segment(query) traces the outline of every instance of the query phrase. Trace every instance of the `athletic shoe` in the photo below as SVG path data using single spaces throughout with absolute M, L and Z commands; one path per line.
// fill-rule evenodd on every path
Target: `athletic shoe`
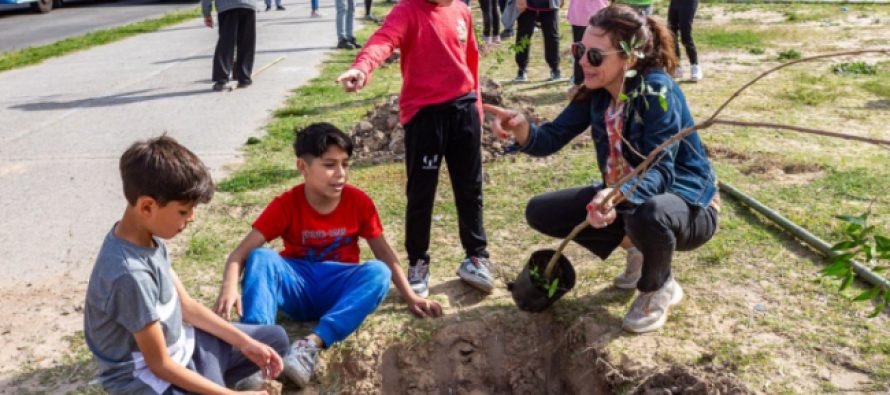
M 475 256 L 469 256 L 463 260 L 456 274 L 464 281 L 482 291 L 487 293 L 491 293 L 494 287 L 494 279 L 490 271 L 490 262 L 488 258 Z
M 350 37 L 348 40 L 348 42 L 354 46 L 354 48 L 362 48 L 362 45 L 358 43 L 357 42 L 355 37 Z
M 225 90 L 227 87 L 227 82 L 222 81 L 218 81 L 213 84 L 212 89 L 215 91 L 219 92 Z
M 513 80 L 513 82 L 527 82 L 528 80 L 527 73 L 525 70 L 522 70 L 518 71 L 517 75 Z
M 426 257 L 415 260 L 414 265 L 409 265 L 408 272 L 408 281 L 411 288 L 418 296 L 426 298 L 429 293 L 429 282 L 430 278 L 429 263 L 429 257 Z
M 641 333 L 650 332 L 660 329 L 666 322 L 670 308 L 679 304 L 683 297 L 683 293 L 682 289 L 676 281 L 671 276 L 661 289 L 651 292 L 640 293 L 623 320 L 622 328 L 630 332 Z
M 336 47 L 338 49 L 354 49 L 356 48 L 352 43 L 345 39 L 340 39 Z
M 237 391 L 261 391 L 264 383 L 261 370 L 257 372 L 251 375 L 236 382 L 233 388 Z
M 277 11 L 283 11 L 287 9 L 284 6 L 280 5 L 279 5 L 275 7 Z
M 320 18 L 324 16 L 325 15 L 318 10 L 312 10 L 310 16 L 310 17 L 315 18 Z
M 703 79 L 703 73 L 699 65 L 692 65 L 691 68 L 691 72 L 690 79 L 693 81 L 699 81 Z
M 560 70 L 556 69 L 558 70 L 551 70 L 550 77 L 549 81 L 557 81 L 562 79 L 561 73 Z
M 319 350 L 315 343 L 308 339 L 304 338 L 294 342 L 284 360 L 284 366 L 283 373 L 294 383 L 301 388 L 306 387 L 313 375 L 318 359 Z

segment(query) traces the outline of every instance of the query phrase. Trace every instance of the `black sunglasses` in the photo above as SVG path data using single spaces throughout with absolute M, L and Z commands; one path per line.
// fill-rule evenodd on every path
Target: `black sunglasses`
M 571 47 L 572 53 L 575 59 L 579 61 L 586 52 L 587 59 L 591 66 L 596 67 L 601 65 L 606 55 L 621 53 L 619 50 L 611 51 L 606 51 L 596 48 L 587 48 L 580 42 L 574 42 Z

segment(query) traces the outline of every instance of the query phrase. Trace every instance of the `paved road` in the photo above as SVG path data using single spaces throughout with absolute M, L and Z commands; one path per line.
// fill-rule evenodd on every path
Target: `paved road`
M 309 19 L 309 1 L 285 2 L 288 11 L 258 13 L 257 69 L 282 56 L 287 57 L 258 76 L 251 88 L 222 93 L 210 91 L 211 58 L 218 32 L 203 27 L 200 19 L 48 61 L 38 65 L 0 73 L 0 255 L 0 290 L 68 272 L 74 279 L 85 279 L 103 236 L 122 213 L 124 205 L 117 168 L 118 157 L 133 140 L 156 136 L 165 131 L 193 150 L 219 175 L 224 164 L 237 160 L 239 149 L 249 136 L 261 134 L 272 110 L 280 106 L 291 90 L 317 75 L 322 57 L 335 43 L 332 0 L 321 0 L 327 18 Z
M 79 0 L 75 0 L 47 14 L 33 13 L 27 5 L 0 5 L 0 53 L 22 48 L 51 43 L 69 37 L 83 34 L 97 30 L 124 25 L 145 19 L 159 16 L 171 10 L 194 7 L 198 4 L 198 0 Z

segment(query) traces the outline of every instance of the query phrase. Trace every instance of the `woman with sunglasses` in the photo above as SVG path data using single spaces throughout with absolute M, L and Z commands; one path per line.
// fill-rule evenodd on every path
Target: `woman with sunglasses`
M 526 219 L 531 227 L 552 237 L 565 238 L 576 224 L 586 219 L 591 225 L 573 240 L 601 258 L 606 259 L 627 237 L 643 255 L 640 263 L 628 259 L 628 266 L 615 282 L 620 287 L 637 288 L 640 292 L 623 321 L 623 328 L 632 332 L 647 332 L 659 329 L 666 321 L 669 308 L 680 302 L 684 293 L 672 274 L 671 263 L 674 251 L 695 249 L 708 241 L 717 230 L 719 203 L 715 176 L 698 135 L 694 133 L 669 147 L 658 162 L 623 185 L 616 184 L 659 145 L 681 130 L 694 124 L 683 93 L 669 75 L 677 66 L 672 37 L 664 25 L 650 17 L 643 17 L 625 5 L 610 5 L 592 16 L 581 42 L 573 45 L 573 53 L 579 57 L 584 74 L 584 87 L 555 120 L 539 125 L 531 125 L 520 112 L 490 106 L 485 108 L 496 116 L 491 128 L 502 137 L 513 136 L 524 153 L 543 157 L 556 152 L 590 126 L 603 183 L 546 193 L 533 197 L 526 206 Z M 641 82 L 648 86 L 646 94 L 634 95 Z M 615 199 L 606 199 L 615 187 L 619 189 Z M 622 50 L 622 42 L 630 46 L 630 54 Z

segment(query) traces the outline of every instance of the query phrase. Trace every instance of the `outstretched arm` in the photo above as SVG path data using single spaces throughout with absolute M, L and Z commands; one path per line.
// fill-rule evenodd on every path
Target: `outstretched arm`
M 409 28 L 409 14 L 405 8 L 397 5 L 385 18 L 383 24 L 369 39 L 348 70 L 340 75 L 335 82 L 343 85 L 345 92 L 357 92 L 364 88 L 370 81 L 373 71 L 391 55 L 395 49 L 400 47 Z
M 387 264 L 391 271 L 392 275 L 392 281 L 408 305 L 410 310 L 416 315 L 421 318 L 441 316 L 442 312 L 441 306 L 437 302 L 428 300 L 418 296 L 414 292 L 411 288 L 395 254 L 383 235 L 367 240 L 367 241 L 375 257 Z
M 239 317 L 243 315 L 240 295 L 238 292 L 238 283 L 246 261 L 251 251 L 262 246 L 266 242 L 265 235 L 253 228 L 244 238 L 235 250 L 229 256 L 224 271 L 223 278 L 219 295 L 213 309 L 218 314 L 228 320 L 232 319 L 231 310 L 234 308 Z

